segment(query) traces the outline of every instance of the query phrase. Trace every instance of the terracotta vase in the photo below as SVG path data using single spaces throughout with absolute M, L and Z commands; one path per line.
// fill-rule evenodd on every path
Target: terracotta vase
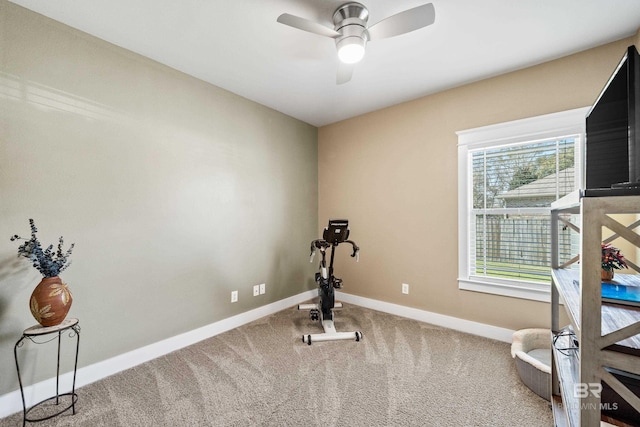
M 32 294 L 30 300 L 30 309 L 32 314 L 38 323 L 45 327 L 54 326 L 60 324 L 65 318 L 72 304 L 72 296 L 66 285 L 59 276 L 43 278 L 41 282 L 37 285 Z
M 601 269 L 601 280 L 606 281 L 610 281 L 613 279 L 614 275 L 614 269 L 608 270 Z

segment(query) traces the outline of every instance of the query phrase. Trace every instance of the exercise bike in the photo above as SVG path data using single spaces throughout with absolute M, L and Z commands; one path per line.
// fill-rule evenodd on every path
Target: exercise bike
M 319 302 L 315 304 L 298 304 L 298 310 L 310 310 L 310 318 L 314 321 L 320 320 L 325 333 L 303 335 L 302 340 L 309 345 L 313 342 L 354 339 L 359 342 L 362 337 L 362 333 L 358 331 L 352 332 L 337 332 L 333 321 L 334 309 L 343 307 L 341 303 L 335 303 L 335 289 L 342 288 L 342 279 L 336 278 L 333 273 L 334 256 L 337 246 L 342 243 L 350 243 L 354 252 L 350 255 L 359 261 L 359 247 L 352 240 L 347 240 L 349 235 L 348 220 L 330 220 L 328 225 L 324 230 L 322 239 L 312 240 L 311 245 L 310 263 L 318 250 L 322 256 L 319 267 L 320 271 L 315 274 L 315 280 L 319 287 Z M 327 267 L 326 250 L 330 248 L 330 261 Z

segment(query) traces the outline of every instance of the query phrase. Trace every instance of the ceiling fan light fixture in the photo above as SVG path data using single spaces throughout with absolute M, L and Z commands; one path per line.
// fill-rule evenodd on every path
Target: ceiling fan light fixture
M 351 78 L 355 64 L 364 58 L 366 42 L 402 35 L 435 23 L 435 10 L 432 2 L 411 8 L 387 17 L 370 26 L 368 25 L 369 13 L 367 9 L 363 4 L 355 2 L 348 2 L 338 7 L 333 14 L 333 29 L 315 21 L 284 13 L 277 18 L 277 22 L 307 32 L 334 39 L 340 64 L 339 62 L 336 84 L 342 84 L 348 82 Z
M 350 37 L 342 39 L 338 43 L 338 56 L 341 62 L 348 64 L 353 64 L 358 62 L 362 60 L 364 56 L 365 52 L 365 40 L 359 37 Z
M 350 2 L 339 7 L 334 13 L 333 17 L 334 29 L 341 34 L 336 39 L 336 46 L 338 53 L 338 57 L 341 62 L 347 64 L 355 64 L 363 59 L 365 52 L 365 45 L 369 37 L 367 30 L 367 23 L 369 15 L 368 11 L 362 4 L 354 2 Z

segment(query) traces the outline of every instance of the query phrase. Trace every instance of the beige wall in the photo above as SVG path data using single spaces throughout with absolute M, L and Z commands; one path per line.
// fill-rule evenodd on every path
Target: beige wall
M 549 325 L 550 311 L 549 304 L 460 290 L 457 283 L 458 230 L 457 217 L 457 140 L 456 131 L 591 105 L 633 39 L 631 38 L 526 69 L 450 90 L 324 127 L 319 129 L 319 221 L 321 226 L 330 217 L 347 217 L 351 222 L 352 237 L 361 247 L 360 264 L 348 262 L 345 253 L 338 261 L 336 273 L 344 278 L 345 292 L 511 329 Z M 401 295 L 401 283 L 410 283 L 410 295 Z
M 82 330 L 80 365 L 85 366 L 313 288 L 314 266 L 308 263 L 308 244 L 317 234 L 317 129 L 311 126 L 45 18 L 10 3 L 0 0 L 0 368 L 0 395 L 18 388 L 13 361 L 13 346 L 24 329 L 35 323 L 28 310 L 29 295 L 41 277 L 26 261 L 17 259 L 17 243 L 8 241 L 11 234 L 29 235 L 28 218 L 35 218 L 43 243 L 55 243 L 59 235 L 76 244 L 71 267 L 61 276 L 69 284 L 75 299 L 69 315 L 80 319 Z M 49 352 L 27 347 L 20 353 L 26 366 L 43 368 L 53 359 Z M 52 376 L 55 370 L 25 369 L 23 378 L 27 384 Z M 252 285 L 267 282 L 267 295 L 253 298 Z M 239 303 L 230 304 L 230 291 L 239 290 Z

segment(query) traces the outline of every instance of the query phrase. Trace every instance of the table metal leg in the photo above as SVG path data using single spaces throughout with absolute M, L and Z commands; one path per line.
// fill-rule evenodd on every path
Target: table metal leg
M 58 340 L 57 357 L 56 378 L 56 405 L 60 404 L 59 403 L 59 380 L 60 362 L 60 358 L 61 336 L 61 332 L 63 331 L 59 331 L 58 334 Z
M 14 347 L 14 356 L 16 367 L 19 384 L 21 396 L 23 407 L 23 427 L 26 425 L 26 415 L 27 411 L 25 398 L 24 394 L 23 385 L 21 379 L 20 371 L 17 353 L 17 349 L 22 346 L 23 342 L 25 338 L 23 335 L 16 343 Z

